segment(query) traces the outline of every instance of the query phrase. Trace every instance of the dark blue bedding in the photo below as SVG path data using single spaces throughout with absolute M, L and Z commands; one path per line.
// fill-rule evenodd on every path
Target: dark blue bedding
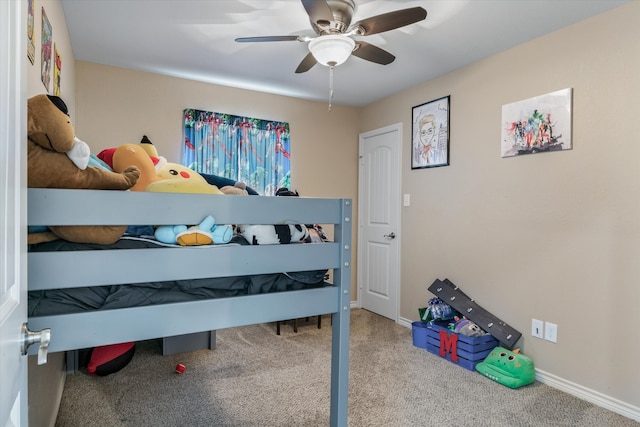
M 207 299 L 312 288 L 323 286 L 327 270 L 312 271 L 198 279 L 182 280 L 62 289 L 29 292 L 28 305 L 28 315 L 32 317 L 73 313 L 91 310 L 104 310 Z M 29 252 L 120 249 L 156 248 L 161 251 L 163 247 L 148 240 L 122 239 L 112 245 L 82 244 L 60 240 L 34 245 L 29 248 Z M 231 242 L 243 244 L 241 237 Z

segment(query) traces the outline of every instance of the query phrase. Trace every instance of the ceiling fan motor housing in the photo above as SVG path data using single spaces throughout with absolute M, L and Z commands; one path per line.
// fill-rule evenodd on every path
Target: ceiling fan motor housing
M 316 22 L 310 21 L 315 32 L 320 35 L 331 34 L 340 34 L 346 32 L 351 24 L 352 19 L 355 14 L 357 7 L 354 0 L 325 0 L 331 11 L 335 20 L 331 22 L 320 20 Z

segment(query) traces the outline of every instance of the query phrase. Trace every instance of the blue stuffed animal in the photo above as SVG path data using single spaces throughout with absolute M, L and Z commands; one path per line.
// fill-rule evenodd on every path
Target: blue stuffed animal
M 185 225 L 172 225 L 158 226 L 154 233 L 155 238 L 161 242 L 169 244 L 177 244 L 183 246 L 192 246 L 218 244 L 224 244 L 229 242 L 233 236 L 233 232 L 230 226 L 224 225 L 216 225 L 213 217 L 209 215 L 200 224 L 189 227 Z

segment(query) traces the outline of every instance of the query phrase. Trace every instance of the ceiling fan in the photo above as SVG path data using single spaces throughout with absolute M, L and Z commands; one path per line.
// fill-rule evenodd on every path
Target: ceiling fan
M 357 8 L 354 0 L 300 0 L 308 15 L 312 28 L 318 36 L 314 37 L 299 35 L 250 37 L 236 38 L 235 42 L 262 42 L 291 41 L 308 42 L 309 52 L 296 69 L 295 73 L 303 73 L 309 70 L 317 63 L 333 68 L 347 60 L 351 54 L 368 61 L 384 65 L 389 64 L 395 60 L 395 56 L 383 49 L 364 41 L 354 39 L 353 36 L 366 36 L 380 33 L 409 25 L 425 19 L 428 11 L 421 7 L 408 8 L 382 14 L 361 20 L 353 24 L 351 22 Z

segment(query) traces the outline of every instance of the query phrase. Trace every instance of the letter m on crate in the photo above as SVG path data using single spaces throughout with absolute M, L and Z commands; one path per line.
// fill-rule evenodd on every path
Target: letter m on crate
M 456 363 L 458 362 L 457 351 L 457 346 L 458 336 L 455 334 L 450 334 L 445 330 L 439 330 L 440 344 L 439 356 L 446 357 L 447 353 L 451 354 L 450 359 L 451 361 Z
M 475 371 L 475 366 L 479 363 L 498 345 L 498 341 L 491 335 L 486 335 L 478 337 L 471 337 L 455 333 L 449 329 L 449 322 L 445 321 L 433 321 L 431 322 L 420 322 L 425 323 L 426 337 L 426 350 L 431 353 L 437 355 L 469 370 Z

